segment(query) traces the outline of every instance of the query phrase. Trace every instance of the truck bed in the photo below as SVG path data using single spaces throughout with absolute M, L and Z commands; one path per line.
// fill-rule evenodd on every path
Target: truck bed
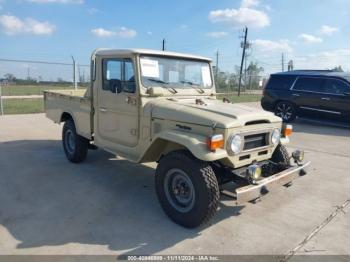
M 44 106 L 47 117 L 52 120 L 56 123 L 61 123 L 68 114 L 72 117 L 75 123 L 77 132 L 80 135 L 89 139 L 91 138 L 91 98 L 86 96 L 85 97 L 86 90 L 82 89 L 83 90 L 56 90 L 44 91 Z

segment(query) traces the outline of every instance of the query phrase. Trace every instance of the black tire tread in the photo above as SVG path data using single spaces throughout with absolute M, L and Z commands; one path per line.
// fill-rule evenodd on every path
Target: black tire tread
M 200 225 L 200 226 L 208 223 L 212 218 L 215 214 L 217 210 L 219 202 L 220 194 L 218 182 L 215 174 L 211 166 L 208 165 L 208 166 L 201 168 L 201 172 L 204 178 L 207 185 L 207 188 L 211 191 L 207 193 L 210 199 L 211 199 L 208 208 L 206 217 L 205 217 Z
M 290 166 L 290 159 L 289 154 L 285 146 L 280 144 L 280 145 L 277 146 L 272 156 L 272 160 L 273 162 L 282 164 L 288 166 Z
M 206 210 L 205 214 L 198 223 L 193 223 L 189 222 L 188 224 L 178 223 L 185 227 L 192 228 L 200 226 L 206 224 L 215 214 L 218 208 L 220 195 L 219 191 L 219 187 L 217 179 L 213 170 L 209 163 L 199 160 L 192 155 L 189 151 L 184 150 L 180 150 L 171 152 L 162 158 L 159 164 L 159 167 L 168 161 L 171 161 L 171 159 L 177 159 L 184 163 L 189 163 L 189 168 L 193 170 L 198 170 L 202 176 L 202 178 L 205 183 L 206 190 L 208 195 L 209 203 Z M 162 205 L 163 209 L 168 215 L 168 216 L 177 223 L 179 221 L 175 221 L 165 208 L 163 206 L 160 195 L 159 190 L 156 182 L 156 188 L 159 199 Z M 156 177 L 161 175 L 158 167 L 156 173 Z
M 72 119 L 68 119 L 64 124 L 62 134 L 62 140 L 64 151 L 68 160 L 74 163 L 79 163 L 83 162 L 86 158 L 88 150 L 89 142 L 87 139 L 77 134 L 75 125 L 73 120 Z M 75 135 L 76 139 L 76 150 L 74 154 L 72 155 L 69 154 L 65 147 L 65 141 L 64 143 L 65 137 L 65 133 L 68 129 L 72 130 Z

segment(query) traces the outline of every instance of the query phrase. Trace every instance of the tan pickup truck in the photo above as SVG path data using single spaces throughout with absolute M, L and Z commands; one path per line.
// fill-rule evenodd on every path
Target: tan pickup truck
M 268 112 L 217 99 L 210 58 L 178 53 L 139 49 L 121 50 L 109 50 L 101 49 L 94 52 L 91 59 L 91 87 L 86 90 L 70 91 L 45 91 L 44 96 L 46 115 L 56 123 L 64 123 L 62 135 L 64 151 L 69 161 L 76 163 L 82 162 L 86 157 L 88 149 L 100 148 L 135 162 L 158 162 L 155 174 L 155 185 L 158 198 L 166 214 L 175 222 L 186 227 L 196 227 L 209 221 L 215 213 L 218 207 L 220 192 L 232 197 L 239 204 L 258 199 L 276 187 L 291 184 L 292 180 L 305 174 L 305 169 L 310 163 L 302 164 L 304 153 L 298 149 L 290 157 L 284 146 L 289 140 L 292 126 L 282 126 L 281 119 Z

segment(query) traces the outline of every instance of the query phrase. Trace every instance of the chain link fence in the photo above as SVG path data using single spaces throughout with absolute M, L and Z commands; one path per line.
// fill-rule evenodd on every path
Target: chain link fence
M 90 83 L 90 69 L 89 65 L 76 63 L 73 58 L 71 63 L 52 62 L 44 61 L 14 60 L 0 58 L 0 114 L 30 113 L 36 113 L 43 112 L 43 90 L 85 89 Z M 217 93 L 220 93 L 219 98 L 226 98 L 233 102 L 253 102 L 260 101 L 263 87 L 269 75 L 263 75 L 260 71 L 246 70 L 241 78 L 240 96 L 238 96 L 239 84 L 239 73 L 222 72 L 213 67 L 214 71 Z
M 40 61 L 0 59 L 0 114 L 28 113 L 34 113 L 43 112 L 43 90 L 51 90 L 78 89 L 85 88 L 89 85 L 90 77 L 90 69 L 89 65 L 76 63 L 73 58 L 71 63 Z

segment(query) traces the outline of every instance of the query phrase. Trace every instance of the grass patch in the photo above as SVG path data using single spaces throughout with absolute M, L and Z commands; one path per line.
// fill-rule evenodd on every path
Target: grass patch
M 228 98 L 231 102 L 236 103 L 254 102 L 260 102 L 260 101 L 262 97 L 261 95 L 251 94 L 243 94 L 239 96 L 237 95 L 219 95 L 217 96 L 220 100 L 224 98 L 224 97 Z
M 4 114 L 23 114 L 36 113 L 40 113 L 44 112 L 43 99 L 4 99 L 3 102 Z
M 15 85 L 11 86 L 2 86 L 2 95 L 5 96 L 19 96 L 38 95 L 42 95 L 44 90 L 59 90 L 74 89 L 74 87 L 72 86 L 44 86 L 36 85 L 38 86 L 30 85 Z M 82 88 L 85 89 L 85 88 L 86 87 Z

